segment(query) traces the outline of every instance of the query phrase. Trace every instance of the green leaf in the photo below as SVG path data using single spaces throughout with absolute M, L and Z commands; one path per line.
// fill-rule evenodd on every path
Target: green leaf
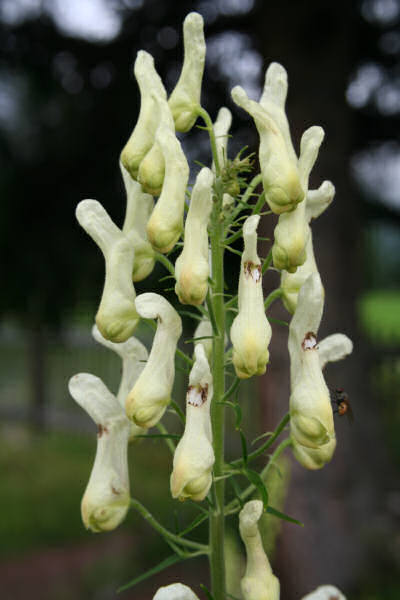
M 203 590 L 206 595 L 208 600 L 215 600 L 213 595 L 212 595 L 204 584 L 200 584 L 200 588 Z
M 247 444 L 246 439 L 241 429 L 239 429 L 239 432 L 241 440 L 242 450 L 243 462 L 245 466 L 247 465 L 248 455 L 247 448 Z
M 266 510 L 266 512 L 275 516 L 281 519 L 298 525 L 303 527 L 304 525 L 303 523 L 289 516 L 270 506 L 268 506 Z
M 188 339 L 184 341 L 185 344 L 190 343 L 196 342 L 200 340 L 209 339 L 214 339 L 214 336 L 202 336 L 200 337 L 196 337 Z
M 239 431 L 242 419 L 242 411 L 240 405 L 236 403 L 227 400 L 223 401 L 221 401 L 216 403 L 228 406 L 232 408 L 235 412 L 235 429 Z
M 173 400 L 171 400 L 171 406 L 182 422 L 184 425 L 186 421 L 186 419 L 185 415 L 179 405 Z
M 201 319 L 203 318 L 199 315 L 190 311 L 185 311 L 179 310 L 179 314 L 182 315 L 190 317 L 199 321 L 203 320 Z
M 178 440 L 181 438 L 181 435 L 175 434 L 144 434 L 142 435 L 135 435 L 135 439 L 138 438 L 166 438 Z
M 209 518 L 209 514 L 207 511 L 207 514 L 199 514 L 184 530 L 179 532 L 178 534 L 179 536 L 183 536 L 190 532 L 197 527 L 207 519 Z
M 172 565 L 182 561 L 184 558 L 175 554 L 173 554 L 162 561 L 157 565 L 129 582 L 120 587 L 117 591 L 118 593 L 130 588 L 145 580 L 155 574 L 167 568 Z
M 260 475 L 255 471 L 244 467 L 243 472 L 252 484 L 256 487 L 260 494 L 265 508 L 266 510 L 268 506 L 268 492 Z
M 245 502 L 241 499 L 241 495 L 242 491 L 239 486 L 235 478 L 233 477 L 229 479 L 230 484 L 231 483 L 235 496 L 238 501 L 241 508 L 243 508 Z
M 275 432 L 265 432 L 254 439 L 251 443 L 251 445 L 253 445 L 265 437 L 269 437 L 275 434 L 273 433 Z
M 285 321 L 278 319 L 270 317 L 268 317 L 268 319 L 270 322 L 285 326 L 289 326 L 289 323 Z

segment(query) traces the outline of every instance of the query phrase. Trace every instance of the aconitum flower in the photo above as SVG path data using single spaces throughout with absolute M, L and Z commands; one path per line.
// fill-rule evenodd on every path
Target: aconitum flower
M 244 250 L 242 255 L 238 291 L 238 307 L 239 311 L 232 324 L 230 335 L 233 347 L 233 362 L 237 376 L 241 378 L 247 378 L 253 375 L 260 375 L 264 373 L 269 359 L 269 352 L 268 348 L 272 333 L 271 327 L 265 314 L 262 286 L 262 276 L 260 259 L 257 254 L 257 227 L 260 219 L 259 215 L 254 215 L 247 218 L 243 227 Z
M 138 296 L 135 303 L 138 314 L 145 319 L 157 319 L 157 328 L 148 360 L 142 372 L 127 397 L 125 406 L 127 416 L 135 422 L 138 426 L 147 428 L 156 424 L 161 418 L 171 400 L 171 393 L 174 381 L 175 371 L 175 366 L 174 362 L 177 343 L 182 331 L 182 323 L 178 314 L 168 301 L 158 294 L 152 293 L 145 293 Z
M 98 245 L 103 254 L 105 261 L 105 281 L 101 300 L 96 317 L 96 323 L 103 336 L 107 339 L 114 342 L 123 342 L 131 336 L 138 323 L 139 319 L 135 306 L 135 291 L 132 281 L 132 276 L 134 260 L 134 247 L 126 235 L 116 226 L 100 203 L 95 200 L 83 200 L 77 205 L 76 216 L 79 223 Z
M 324 294 L 319 274 L 315 273 L 310 275 L 300 290 L 296 311 L 289 326 L 289 343 L 291 390 L 290 403 L 290 418 L 291 436 L 294 455 L 303 466 L 309 469 L 318 469 L 331 460 L 336 444 L 332 407 L 329 392 L 322 373 L 322 366 L 329 360 L 337 360 L 347 355 L 352 349 L 352 342 L 344 335 L 332 336 L 319 344 L 322 349 L 320 356 L 317 335 L 323 311 Z
M 181 73 L 177 83 L 168 101 L 175 123 L 175 130 L 181 132 L 186 132 L 190 130 L 194 124 L 198 116 L 198 111 L 200 107 L 201 88 L 205 61 L 206 47 L 203 29 L 203 18 L 199 13 L 193 12 L 187 15 L 183 24 L 184 52 L 184 59 Z
M 153 600 L 199 600 L 197 595 L 187 586 L 180 583 L 174 583 L 167 586 L 161 587 L 156 593 L 153 598 Z
M 175 135 L 165 125 L 161 124 L 157 131 L 156 140 L 159 144 L 165 160 L 165 175 L 161 194 L 152 213 L 147 225 L 147 231 L 148 237 L 153 247 L 160 252 L 165 253 L 170 251 L 178 240 L 183 230 L 183 220 L 186 188 L 189 175 L 189 166 L 180 144 Z
M 212 171 L 205 166 L 199 173 L 192 191 L 190 204 L 185 223 L 185 232 L 183 249 L 175 264 L 175 271 L 176 283 L 175 290 L 182 304 L 201 305 L 204 301 L 208 290 L 209 262 L 208 235 L 207 229 L 209 218 L 212 208 L 212 187 L 214 179 Z
M 156 131 L 160 121 L 154 118 L 157 110 L 157 105 L 156 98 L 158 97 L 166 99 L 166 92 L 163 84 L 154 66 L 154 58 L 148 53 L 142 50 L 138 52 L 134 68 L 134 73 L 137 80 L 141 97 L 140 110 L 139 116 L 134 129 L 130 137 L 121 154 L 121 161 L 125 168 L 130 174 L 132 178 L 137 179 L 139 166 L 145 156 L 153 145 Z
M 245 92 L 239 85 L 232 89 L 232 97 L 235 103 L 248 112 L 253 118 L 260 137 L 259 158 L 266 200 L 273 212 L 277 214 L 293 210 L 298 203 L 302 201 L 305 195 L 301 185 L 297 157 L 292 144 L 288 123 L 285 111 L 285 104 L 287 92 L 287 74 L 284 68 L 278 63 L 271 63 L 266 73 L 264 90 L 260 102 L 250 100 Z
M 189 385 L 186 397 L 186 420 L 184 433 L 175 450 L 170 484 L 172 496 L 183 500 L 187 498 L 198 501 L 204 500 L 209 490 L 212 482 L 212 469 L 214 462 L 214 453 L 212 445 L 212 436 L 210 414 L 210 406 L 213 393 L 213 380 L 203 345 L 200 343 L 195 346 L 195 361 L 189 376 Z
M 324 585 L 317 588 L 317 589 L 303 597 L 302 600 L 346 600 L 345 596 L 335 586 L 329 585 Z
M 69 382 L 69 391 L 78 404 L 91 416 L 98 428 L 96 456 L 90 478 L 81 503 L 82 520 L 87 529 L 97 532 L 113 530 L 124 520 L 130 504 L 129 479 L 127 456 L 127 448 L 131 430 L 131 424 L 118 401 L 99 378 L 87 373 L 81 373 L 72 377 Z
M 244 600 L 279 600 L 280 594 L 280 586 L 278 578 L 273 573 L 268 558 L 264 550 L 259 530 L 257 524 L 263 513 L 263 503 L 257 499 L 246 503 L 239 515 L 239 527 L 240 535 L 245 545 L 247 558 L 245 574 L 241 581 L 241 589 Z

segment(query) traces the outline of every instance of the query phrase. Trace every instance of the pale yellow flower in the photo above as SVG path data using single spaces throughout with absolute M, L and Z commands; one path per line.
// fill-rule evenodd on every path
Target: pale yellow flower
M 153 600 L 199 600 L 197 595 L 187 586 L 180 583 L 174 583 L 160 588 L 159 588 L 154 597 L 153 596 Z
M 330 585 L 324 585 L 317 588 L 317 589 L 303 597 L 302 600 L 346 600 L 345 596 L 341 593 L 339 589 L 334 586 Z

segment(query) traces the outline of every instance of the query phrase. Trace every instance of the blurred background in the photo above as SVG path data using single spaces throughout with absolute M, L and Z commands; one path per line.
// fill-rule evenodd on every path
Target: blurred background
M 326 291 L 326 303 L 321 335 L 341 331 L 353 338 L 356 350 L 348 360 L 328 367 L 327 380 L 331 388 L 343 387 L 349 394 L 356 419 L 353 425 L 340 418 L 337 423 L 338 448 L 332 463 L 320 472 L 307 472 L 286 460 L 283 478 L 275 478 L 276 494 L 286 512 L 306 524 L 304 528 L 284 523 L 272 556 L 275 573 L 281 578 L 283 600 L 295 600 L 321 583 L 334 583 L 343 589 L 350 600 L 392 600 L 400 598 L 400 489 L 398 470 L 400 459 L 400 140 L 400 0 L 320 1 L 205 0 L 168 2 L 153 0 L 0 0 L 0 158 L 2 289 L 0 297 L 0 410 L 1 422 L 0 565 L 2 599 L 115 599 L 117 587 L 171 554 L 168 548 L 137 515 L 129 515 L 126 523 L 112 534 L 94 535 L 83 530 L 78 506 L 92 466 L 96 439 L 89 419 L 67 394 L 68 377 L 82 371 L 96 373 L 115 392 L 121 371 L 118 359 L 91 339 L 90 331 L 103 284 L 103 260 L 98 249 L 78 225 L 73 213 L 82 198 L 97 198 L 119 226 L 124 218 L 125 201 L 117 157 L 135 124 L 139 109 L 139 95 L 132 68 L 138 49 L 150 51 L 168 92 L 174 87 L 182 62 L 182 20 L 193 9 L 204 15 L 207 53 L 202 102 L 214 120 L 221 104 L 230 107 L 234 117 L 229 152 L 231 158 L 245 145 L 255 152 L 258 140 L 252 121 L 230 101 L 230 89 L 238 83 L 258 100 L 266 67 L 272 61 L 282 62 L 289 74 L 288 113 L 296 149 L 304 129 L 319 123 L 327 134 L 311 179 L 312 188 L 329 178 L 337 186 L 335 202 L 313 227 L 317 259 Z M 247 427 L 254 436 L 275 426 L 289 404 L 287 330 L 274 323 L 271 361 L 267 375 L 241 387 Z M 131 448 L 132 492 L 172 529 L 178 512 L 167 491 L 171 459 L 161 441 L 145 440 Z M 207 564 L 201 560 L 175 566 L 120 597 L 150 599 L 158 586 L 175 580 L 192 584 L 201 598 L 198 582 L 207 584 Z M 191 161 L 210 163 L 205 132 L 195 128 L 182 139 Z M 172 299 L 169 282 L 157 283 L 165 272 L 158 266 L 150 278 L 137 285 L 137 293 L 157 289 Z M 227 280 L 234 286 L 238 264 L 233 254 L 227 257 Z M 183 405 L 185 380 L 178 376 L 174 398 Z M 273 272 L 265 278 L 265 294 L 280 284 Z M 289 319 L 283 308 L 275 304 L 271 313 L 277 319 Z M 277 522 L 270 516 L 266 535 L 277 535 Z M 185 503 L 180 519 L 191 519 L 196 512 Z M 232 519 L 229 548 L 239 547 Z M 234 455 L 240 448 L 234 439 L 227 450 Z M 151 342 L 150 332 L 140 330 L 139 338 Z M 187 321 L 185 335 L 191 338 L 193 326 Z M 253 401 L 256 386 L 262 402 Z M 180 427 L 171 415 L 171 429 Z M 259 252 L 266 257 L 268 243 Z M 273 223 L 264 225 L 267 236 Z

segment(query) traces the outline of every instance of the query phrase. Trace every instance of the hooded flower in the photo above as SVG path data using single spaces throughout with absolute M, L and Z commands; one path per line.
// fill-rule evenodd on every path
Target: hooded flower
M 173 118 L 168 104 L 164 96 L 158 94 L 154 96 L 156 104 L 156 110 L 153 117 L 158 124 L 153 144 L 151 148 L 147 153 L 140 164 L 138 174 L 138 179 L 145 191 L 153 195 L 159 195 L 161 192 L 165 175 L 165 152 L 160 145 L 159 140 L 157 136 L 157 132 L 161 126 L 167 129 L 171 135 L 175 136 L 175 131 Z
M 156 97 L 164 98 L 166 102 L 166 92 L 162 82 L 155 69 L 153 57 L 145 51 L 139 51 L 135 62 L 134 73 L 138 83 L 141 97 L 140 111 L 137 123 L 128 141 L 121 154 L 121 161 L 125 168 L 130 174 L 132 178 L 137 179 L 139 166 L 145 156 L 153 145 L 156 131 L 160 121 L 154 116 L 157 109 Z
M 272 211 L 278 214 L 293 210 L 298 203 L 302 201 L 305 195 L 301 185 L 297 157 L 292 144 L 287 118 L 285 112 L 285 104 L 287 92 L 287 74 L 284 68 L 277 63 L 271 63 L 266 73 L 264 90 L 259 103 L 248 98 L 245 92 L 239 85 L 232 90 L 232 97 L 235 103 L 248 112 L 254 119 L 260 138 L 259 158 L 266 200 Z
M 85 373 L 80 373 L 72 377 L 69 382 L 69 391 L 78 404 L 91 416 L 98 428 L 96 457 L 89 481 L 82 500 L 81 507 L 82 519 L 86 528 L 96 532 L 113 530 L 124 520 L 129 507 L 130 499 L 128 465 L 127 458 L 127 447 L 131 429 L 131 425 L 118 401 L 98 377 Z
M 306 205 L 306 213 L 305 217 L 308 224 L 308 229 L 307 242 L 305 250 L 306 254 L 306 261 L 293 273 L 283 270 L 281 276 L 281 287 L 283 294 L 282 300 L 288 311 L 293 314 L 296 308 L 299 290 L 308 277 L 313 273 L 318 272 L 313 249 L 312 236 L 312 232 L 309 224 L 312 219 L 318 217 L 330 204 L 334 197 L 335 189 L 331 182 L 326 181 L 316 190 L 310 190 L 305 201 Z
M 156 140 L 159 144 L 165 160 L 165 176 L 161 194 L 152 213 L 147 225 L 147 231 L 148 237 L 153 247 L 160 252 L 165 253 L 169 252 L 178 240 L 183 228 L 183 218 L 185 202 L 185 195 L 189 174 L 189 169 L 187 161 L 180 144 L 175 135 L 162 123 L 156 133 Z
M 257 524 L 263 513 L 263 503 L 257 499 L 246 503 L 239 515 L 239 527 L 240 535 L 246 547 L 247 561 L 245 574 L 241 581 L 241 589 L 244 600 L 279 600 L 280 596 L 280 586 L 279 581 L 273 573 L 267 556 L 263 547 L 260 533 Z
M 229 130 L 231 126 L 232 119 L 232 115 L 229 109 L 225 107 L 221 107 L 218 113 L 217 118 L 213 126 L 216 144 L 216 148 L 219 165 L 222 170 L 227 161 L 227 148 L 229 136 Z M 212 169 L 215 173 L 215 165 L 213 164 Z
M 336 444 L 332 408 L 329 392 L 322 373 L 322 366 L 329 360 L 339 360 L 352 351 L 352 342 L 344 334 L 331 336 L 317 345 L 317 334 L 322 315 L 324 294 L 319 274 L 315 273 L 310 275 L 300 290 L 296 311 L 289 327 L 289 344 L 291 387 L 290 406 L 290 424 L 294 455 L 303 466 L 309 469 L 318 469 L 331 460 Z
M 233 346 L 233 363 L 238 377 L 247 378 L 253 375 L 260 375 L 264 373 L 269 359 L 269 352 L 268 348 L 272 333 L 270 325 L 265 314 L 262 287 L 261 263 L 257 254 L 257 227 L 260 218 L 258 214 L 247 218 L 243 227 L 244 250 L 242 255 L 238 291 L 238 305 L 239 311 L 232 324 L 230 335 Z
M 128 172 L 120 162 L 120 166 L 126 191 L 127 201 L 125 218 L 122 230 L 133 245 L 134 251 L 134 259 L 132 277 L 133 282 L 144 280 L 152 271 L 155 263 L 155 255 L 152 247 L 148 240 L 146 228 L 151 213 L 154 207 L 154 202 L 152 196 L 143 192 L 140 184 L 132 179 Z
M 168 101 L 175 123 L 176 131 L 182 132 L 186 132 L 190 130 L 196 121 L 200 104 L 201 88 L 204 69 L 206 49 L 203 28 L 203 18 L 199 13 L 193 12 L 187 15 L 183 24 L 184 52 L 184 60 L 180 77 Z
M 324 585 L 317 588 L 317 589 L 303 597 L 302 600 L 346 600 L 345 596 L 335 587 L 331 585 Z
M 170 303 L 161 296 L 154 293 L 144 293 L 136 298 L 136 308 L 140 316 L 147 319 L 156 318 L 158 321 L 157 328 L 149 358 L 143 370 L 127 397 L 125 406 L 127 416 L 135 422 L 139 427 L 150 427 L 156 424 L 161 418 L 171 400 L 171 393 L 174 381 L 175 367 L 174 362 L 177 343 L 182 331 L 181 319 Z
M 199 600 L 189 587 L 180 583 L 174 583 L 167 586 L 159 588 L 154 597 L 153 596 L 153 600 Z
M 189 498 L 196 501 L 201 501 L 206 497 L 212 482 L 212 468 L 215 460 L 212 444 L 212 436 L 210 414 L 210 408 L 213 391 L 213 381 L 203 345 L 199 343 L 195 348 L 195 361 L 190 374 L 188 391 L 186 397 L 186 421 L 184 433 L 176 448 L 173 461 L 173 471 L 171 477 L 171 492 L 173 497 L 182 500 Z
M 104 256 L 105 262 L 105 281 L 101 301 L 96 317 L 96 323 L 103 336 L 113 342 L 121 342 L 127 340 L 132 334 L 138 323 L 139 319 L 135 306 L 135 291 L 132 281 L 132 275 L 134 259 L 134 249 L 131 242 L 123 232 L 116 226 L 100 203 L 94 200 L 83 200 L 77 205 L 76 216 L 79 223 L 98 245 Z
M 132 336 L 126 342 L 118 343 L 114 343 L 107 340 L 102 336 L 96 325 L 92 329 L 92 336 L 100 344 L 116 353 L 122 359 L 122 373 L 119 388 L 117 394 L 117 399 L 125 414 L 125 400 L 136 381 L 143 370 L 148 357 L 148 353 L 146 348 L 139 340 Z M 145 434 L 148 429 L 139 427 L 134 423 L 130 421 L 130 425 L 131 431 L 129 441 L 133 441 L 136 436 Z
M 310 232 L 307 215 L 307 202 L 303 201 L 295 207 L 293 211 L 280 215 L 277 226 L 274 231 L 274 244 L 272 250 L 273 260 L 275 268 L 288 271 L 293 274 L 300 265 L 304 264 L 306 257 L 306 248 Z M 325 133 L 321 127 L 313 126 L 304 132 L 301 141 L 301 149 L 298 167 L 302 189 L 307 195 L 309 175 L 317 158 L 319 149 Z
M 207 228 L 212 206 L 212 186 L 214 179 L 212 171 L 205 166 L 199 173 L 192 191 L 190 204 L 185 225 L 185 232 L 183 249 L 175 264 L 175 272 L 176 282 L 175 291 L 181 303 L 186 304 L 199 305 L 204 302 L 208 288 L 209 264 L 208 235 Z

